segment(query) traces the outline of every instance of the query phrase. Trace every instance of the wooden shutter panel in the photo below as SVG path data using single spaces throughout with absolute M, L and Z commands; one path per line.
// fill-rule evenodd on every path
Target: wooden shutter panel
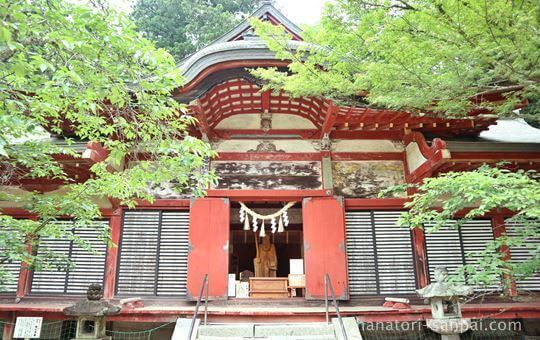
M 378 277 L 375 248 L 375 242 L 371 211 L 346 211 L 346 234 L 347 248 L 348 268 L 350 291 L 351 296 L 370 294 L 378 294 Z
M 61 239 L 45 238 L 40 240 L 38 248 L 38 255 L 44 255 L 48 250 L 68 257 L 74 264 L 73 268 L 63 270 L 37 271 L 34 273 L 31 287 L 31 293 L 56 294 L 84 294 L 91 283 L 103 284 L 105 266 L 106 252 L 106 245 L 103 240 L 99 240 L 99 228 L 103 227 L 106 221 L 96 221 L 95 228 L 79 228 L 70 231 L 89 243 L 92 247 L 93 253 L 87 251 L 68 239 Z M 58 221 L 57 223 L 67 229 L 71 229 L 73 224 L 71 221 Z
M 460 229 L 461 235 L 462 237 L 463 251 L 465 255 L 465 263 L 471 265 L 478 266 L 479 255 L 475 253 L 485 249 L 487 243 L 494 240 L 492 224 L 490 219 L 479 219 L 466 222 Z M 498 279 L 488 286 L 475 289 L 478 291 L 484 291 L 501 289 L 501 282 L 499 277 Z
M 187 267 L 187 262 L 189 246 L 188 234 L 189 234 L 189 211 L 174 211 L 166 212 L 162 212 L 161 225 L 158 272 L 157 295 L 175 295 L 186 296 Z
M 531 250 L 540 248 L 540 238 L 532 238 L 527 240 L 524 244 L 518 247 L 511 247 L 510 250 L 511 261 L 518 263 L 523 262 L 532 258 Z M 534 291 L 540 291 L 540 272 L 537 271 L 535 274 L 528 278 L 524 279 L 516 279 L 516 286 L 519 290 Z M 523 225 L 512 223 L 506 222 L 506 231 L 509 236 L 516 236 L 518 232 L 519 228 L 523 228 Z
M 487 219 L 479 219 L 466 222 L 458 229 L 453 229 L 456 221 L 450 220 L 444 227 L 437 231 L 432 233 L 426 233 L 426 249 L 428 260 L 428 266 L 430 274 L 430 278 L 433 283 L 435 268 L 439 266 L 447 267 L 450 274 L 455 273 L 457 267 L 465 264 L 476 265 L 479 256 L 473 253 L 483 250 L 488 242 L 494 239 L 491 220 Z M 489 290 L 498 289 L 500 285 L 499 280 L 486 288 L 479 288 L 476 290 Z M 425 227 L 431 227 L 428 223 Z M 470 256 L 467 257 L 468 252 Z
M 85 294 L 90 283 L 96 283 L 103 284 L 106 258 L 106 245 L 105 241 L 99 238 L 99 231 L 95 229 L 80 228 L 74 231 L 75 235 L 88 242 L 93 250 L 93 254 L 77 245 L 72 245 L 70 259 L 75 263 L 75 267 L 69 271 L 67 281 L 66 293 L 73 294 Z M 96 222 L 96 226 L 106 224 L 108 222 Z
M 464 263 L 464 261 L 459 231 L 457 229 L 453 229 L 449 226 L 445 226 L 436 232 L 425 234 L 426 250 L 428 261 L 428 266 L 430 277 L 430 281 L 434 283 L 434 272 L 436 267 L 443 266 L 447 268 L 449 273 L 451 274 L 455 273 L 456 269 Z
M 416 287 L 411 236 L 410 229 L 397 226 L 397 221 L 401 212 L 397 211 L 346 211 L 347 254 L 351 295 L 388 294 L 396 294 L 413 293 Z
M 117 284 L 117 293 L 120 295 L 130 294 L 155 295 L 156 266 L 160 211 L 125 211 L 124 214 L 119 253 L 119 266 Z
M 42 293 L 61 294 L 65 293 L 66 280 L 67 270 L 57 270 L 53 269 L 49 271 L 34 271 L 31 288 L 31 293 Z M 69 255 L 71 244 L 70 240 L 66 239 L 43 238 L 39 240 L 38 251 L 38 256 L 45 255 L 48 250 L 58 254 L 69 257 Z M 57 223 L 64 226 L 66 228 L 70 228 L 72 221 L 58 221 Z M 60 263 L 54 263 L 54 265 L 60 265 Z
M 400 211 L 373 211 L 373 218 L 375 234 L 377 262 L 380 290 L 380 294 L 391 294 L 414 293 L 416 287 L 415 282 L 415 275 L 412 248 L 411 233 L 409 228 L 405 228 L 397 226 L 397 221 L 400 215 Z
M 183 297 L 186 293 L 186 285 L 188 242 L 189 212 L 185 211 L 154 211 L 141 210 L 137 211 L 126 211 L 124 215 L 119 254 L 120 258 L 117 288 L 117 293 L 121 295 L 132 294 L 166 296 L 179 295 Z

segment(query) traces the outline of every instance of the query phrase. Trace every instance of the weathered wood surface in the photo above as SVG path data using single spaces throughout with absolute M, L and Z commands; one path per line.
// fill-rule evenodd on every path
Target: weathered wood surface
M 394 185 L 404 183 L 404 176 L 403 163 L 400 161 L 343 161 L 339 162 L 333 162 L 332 166 L 334 187 L 335 194 L 346 197 L 371 198 L 376 198 L 380 191 Z
M 244 161 L 230 162 L 216 161 L 211 163 L 211 167 L 220 179 L 214 189 L 238 189 L 261 190 L 269 189 L 286 190 L 297 189 L 301 190 L 308 189 L 322 189 L 321 170 L 321 163 L 316 161 L 279 162 L 263 161 Z

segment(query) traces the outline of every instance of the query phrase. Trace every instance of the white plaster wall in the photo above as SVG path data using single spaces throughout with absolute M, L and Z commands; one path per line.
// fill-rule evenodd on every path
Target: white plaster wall
M 398 141 L 386 140 L 336 140 L 334 146 L 332 150 L 334 152 L 401 152 L 404 150 L 402 142 Z
M 226 118 L 217 124 L 216 129 L 234 129 L 241 130 L 260 129 L 260 114 L 256 113 L 251 114 L 239 114 Z M 273 113 L 272 116 L 272 129 L 276 130 L 293 129 L 316 129 L 313 123 L 307 119 L 296 115 Z
M 332 146 L 332 152 L 402 152 L 404 149 L 402 142 L 387 140 L 334 140 Z M 319 144 L 319 140 L 284 139 L 269 140 L 275 145 L 278 150 L 283 150 L 286 152 L 319 152 L 315 146 Z M 255 150 L 260 141 L 256 139 L 244 139 L 240 140 L 223 140 L 213 143 L 214 149 L 218 152 L 246 152 L 249 150 Z
M 416 142 L 412 142 L 407 145 L 406 150 L 407 160 L 409 173 L 413 172 L 415 170 L 419 167 L 427 160 L 421 153 L 418 145 Z
M 252 140 L 224 140 L 217 142 L 213 144 L 214 149 L 218 152 L 246 152 L 249 150 L 255 150 L 261 141 L 254 139 Z M 299 152 L 316 152 L 312 140 L 302 140 L 298 139 L 294 140 L 289 140 L 285 139 L 283 140 L 270 140 L 276 146 L 277 150 L 281 150 L 292 153 Z

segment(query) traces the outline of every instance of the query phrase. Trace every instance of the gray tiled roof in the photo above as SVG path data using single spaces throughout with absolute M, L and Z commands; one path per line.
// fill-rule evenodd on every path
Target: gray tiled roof
M 488 130 L 482 132 L 480 135 L 481 140 L 501 142 L 522 143 L 540 143 L 540 129 L 535 128 L 528 124 L 522 119 L 499 119 L 495 125 L 490 126 Z
M 208 67 L 225 61 L 246 60 L 261 60 L 276 59 L 274 52 L 270 51 L 265 43 L 261 40 L 242 40 L 219 43 L 208 46 L 197 52 L 183 62 L 179 66 L 182 71 L 184 76 L 188 82 L 195 78 L 199 73 Z M 298 41 L 288 41 L 288 49 L 295 50 L 305 43 Z
M 273 6 L 272 1 L 264 1 L 262 5 L 253 13 L 232 29 L 205 47 L 180 61 L 178 65 L 182 71 L 188 82 L 195 78 L 201 71 L 210 66 L 221 62 L 239 60 L 261 60 L 276 59 L 274 52 L 270 51 L 264 42 L 257 37 L 249 39 L 230 41 L 234 38 L 251 27 L 250 18 L 263 18 L 269 14 L 275 18 L 281 23 L 290 31 L 299 36 L 302 30 L 286 17 L 278 10 Z M 298 41 L 289 41 L 288 47 L 294 50 L 304 43 Z

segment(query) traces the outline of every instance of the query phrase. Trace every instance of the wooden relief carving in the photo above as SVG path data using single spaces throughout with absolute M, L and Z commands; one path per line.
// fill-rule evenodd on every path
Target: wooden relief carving
M 404 176 L 403 163 L 399 161 L 345 161 L 341 162 L 332 162 L 334 188 L 335 194 L 347 197 L 370 198 L 376 198 L 380 191 L 394 185 L 404 183 Z
M 211 163 L 211 167 L 220 179 L 214 189 L 238 189 L 261 190 L 274 189 L 278 190 L 313 189 L 322 189 L 321 168 L 320 162 L 316 161 L 279 162 L 265 161 L 239 161 L 235 162 L 223 161 L 215 161 Z

